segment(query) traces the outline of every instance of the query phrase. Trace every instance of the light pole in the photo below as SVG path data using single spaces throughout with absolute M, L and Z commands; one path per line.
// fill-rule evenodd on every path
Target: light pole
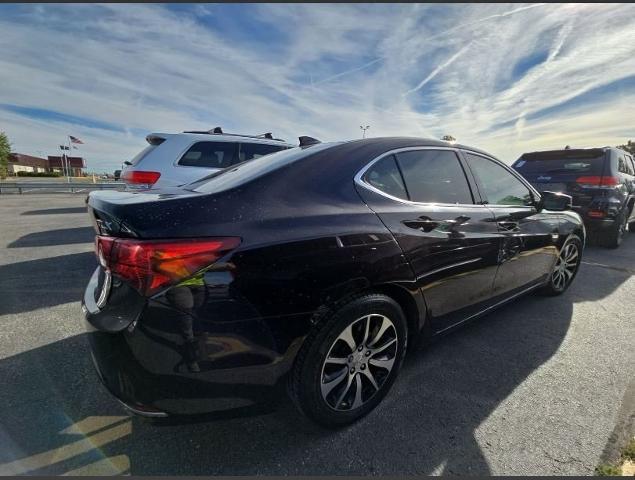
M 365 136 L 366 130 L 370 128 L 370 126 L 369 125 L 363 126 L 360 125 L 360 128 L 363 132 L 363 138 L 365 138 Z

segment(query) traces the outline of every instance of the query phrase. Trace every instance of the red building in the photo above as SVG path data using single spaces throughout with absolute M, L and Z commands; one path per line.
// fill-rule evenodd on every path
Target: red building
M 47 159 L 18 153 L 11 153 L 9 157 L 8 167 L 9 173 L 16 174 L 21 171 L 26 172 L 44 172 L 48 173 L 55 172 L 62 174 L 64 173 L 64 169 L 62 165 L 62 156 L 48 156 Z M 86 168 L 85 160 L 81 157 L 68 157 L 72 176 L 83 176 L 82 170 Z
M 71 176 L 82 176 L 83 174 L 82 169 L 86 168 L 85 160 L 81 157 L 67 157 L 68 163 L 70 167 L 71 172 Z M 62 173 L 63 169 L 62 156 L 48 156 L 49 168 L 53 171 L 58 171 Z

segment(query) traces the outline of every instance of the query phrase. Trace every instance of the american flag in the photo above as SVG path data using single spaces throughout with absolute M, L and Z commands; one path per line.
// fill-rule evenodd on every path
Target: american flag
M 69 136 L 69 138 L 72 143 L 78 144 L 82 144 L 85 142 L 83 142 L 79 139 L 78 138 L 73 136 Z

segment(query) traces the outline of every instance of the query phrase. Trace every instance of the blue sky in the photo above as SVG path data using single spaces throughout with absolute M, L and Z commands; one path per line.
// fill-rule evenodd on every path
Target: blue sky
M 635 6 L 628 4 L 487 4 L 483 5 L 385 4 L 158 4 L 5 5 L 0 5 L 0 130 L 6 131 L 16 151 L 38 155 L 51 154 L 69 133 L 86 142 L 80 149 L 92 170 L 112 170 L 144 148 L 147 132 L 173 132 L 222 126 L 230 132 L 259 133 L 268 131 L 292 141 L 306 134 L 325 140 L 359 138 L 361 124 L 370 125 L 369 136 L 406 135 L 438 138 L 447 133 L 511 162 L 522 152 L 536 149 L 617 144 L 635 136 Z

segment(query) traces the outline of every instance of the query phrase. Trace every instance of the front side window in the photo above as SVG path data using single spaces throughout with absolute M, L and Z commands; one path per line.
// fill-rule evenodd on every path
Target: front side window
M 464 152 L 468 162 L 469 167 L 480 182 L 479 188 L 485 190 L 481 192 L 482 196 L 486 197 L 488 204 L 497 205 L 525 206 L 531 204 L 533 200 L 530 190 L 517 178 L 506 169 L 494 161 L 481 156 Z
M 423 203 L 472 204 L 473 200 L 469 185 L 465 174 L 457 156 L 453 151 L 445 150 L 414 150 L 406 152 L 396 154 L 398 164 L 402 172 L 406 187 L 412 201 Z
M 178 163 L 180 166 L 188 166 L 210 168 L 226 168 L 235 163 L 236 143 L 230 142 L 198 142 L 191 147 L 183 156 Z
M 286 149 L 288 147 L 281 145 L 276 145 L 256 143 L 241 143 L 239 146 L 238 162 L 248 161 L 252 159 L 257 158 L 282 150 Z
M 373 164 L 366 172 L 363 179 L 369 184 L 381 191 L 389 195 L 402 199 L 408 199 L 408 195 L 400 172 L 393 155 L 391 155 L 381 159 Z

